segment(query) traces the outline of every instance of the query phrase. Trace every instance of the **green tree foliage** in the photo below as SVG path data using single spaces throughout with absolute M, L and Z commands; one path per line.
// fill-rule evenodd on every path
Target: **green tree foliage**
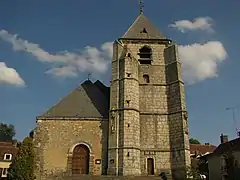
M 200 141 L 196 140 L 198 139 L 190 138 L 189 140 L 190 144 L 201 144 Z
M 189 167 L 188 169 L 187 167 L 187 176 L 186 180 L 201 180 L 200 173 L 198 169 L 196 168 Z
M 11 165 L 8 171 L 8 180 L 34 180 L 34 151 L 33 142 L 32 138 L 28 137 L 27 136 L 19 146 L 18 152 Z
M 0 123 L 0 141 L 12 141 L 14 136 L 15 136 L 15 128 L 12 124 L 8 125 L 9 124 Z

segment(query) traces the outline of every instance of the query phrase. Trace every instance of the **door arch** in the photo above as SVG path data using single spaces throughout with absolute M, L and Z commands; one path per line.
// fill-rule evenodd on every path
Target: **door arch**
M 73 149 L 72 162 L 72 174 L 75 175 L 85 174 L 89 174 L 89 166 L 90 152 L 88 147 L 82 144 L 80 144 L 74 147 L 76 148 Z

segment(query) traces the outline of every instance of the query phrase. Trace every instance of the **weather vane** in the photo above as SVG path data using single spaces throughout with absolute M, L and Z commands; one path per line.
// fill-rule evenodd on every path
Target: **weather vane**
M 143 0 L 139 0 L 139 4 L 140 14 L 143 14 L 143 10 L 144 6 Z

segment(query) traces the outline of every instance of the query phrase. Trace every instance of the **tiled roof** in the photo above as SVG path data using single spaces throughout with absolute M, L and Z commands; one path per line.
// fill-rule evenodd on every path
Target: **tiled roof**
M 238 138 L 233 140 L 232 140 L 225 143 L 220 144 L 216 149 L 215 148 L 214 154 L 221 154 L 227 152 L 231 150 L 232 151 L 240 151 L 240 138 Z
M 158 29 L 142 14 L 141 13 L 130 27 L 126 33 L 124 34 L 122 38 L 129 39 L 166 39 Z
M 16 154 L 18 149 L 12 142 L 0 142 L 0 161 L 3 161 L 4 159 L 4 155 L 7 154 L 12 154 L 12 157 L 13 159 Z
M 74 90 L 68 95 L 62 99 L 55 105 L 41 116 L 42 117 L 49 117 L 53 118 L 62 117 L 70 117 L 91 118 L 99 118 L 108 117 L 109 107 L 109 102 L 110 92 L 109 87 L 107 87 L 99 81 L 97 81 L 93 83 L 89 80 L 87 80 L 79 87 Z
M 212 153 L 216 148 L 217 147 L 213 145 L 197 144 L 190 144 L 190 153 L 192 154 L 196 154 L 194 153 L 198 154 L 202 154 L 201 155 L 208 153 Z

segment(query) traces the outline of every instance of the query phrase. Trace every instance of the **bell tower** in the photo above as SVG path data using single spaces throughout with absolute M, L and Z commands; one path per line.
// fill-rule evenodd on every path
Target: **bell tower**
M 124 35 L 114 42 L 113 48 L 112 71 L 112 79 L 110 89 L 109 143 L 108 154 L 108 175 L 121 175 L 126 176 L 131 175 L 135 176 L 144 175 L 158 175 L 163 172 L 174 175 L 182 169 L 183 173 L 190 164 L 189 139 L 188 133 L 186 104 L 185 100 L 184 85 L 181 74 L 181 68 L 177 51 L 177 46 L 164 36 L 157 29 L 144 15 L 141 7 L 140 14 Z

